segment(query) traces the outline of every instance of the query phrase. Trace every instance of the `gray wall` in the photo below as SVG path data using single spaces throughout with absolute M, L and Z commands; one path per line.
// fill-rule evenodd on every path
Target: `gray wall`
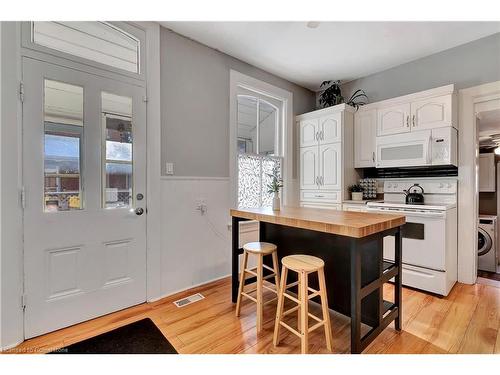
M 344 97 L 348 98 L 353 91 L 359 88 L 366 90 L 370 102 L 374 102 L 453 83 L 460 89 L 494 81 L 500 80 L 500 33 L 492 35 L 433 55 L 432 55 L 344 84 L 342 90 Z
M 257 68 L 232 57 L 184 37 L 165 28 L 161 28 L 161 64 L 162 142 L 161 158 L 162 162 L 162 174 L 165 174 L 165 165 L 166 161 L 174 163 L 174 174 L 181 176 L 198 176 L 225 177 L 229 176 L 229 70 L 233 69 L 292 92 L 293 96 L 293 109 L 295 114 L 305 113 L 315 108 L 315 93 Z

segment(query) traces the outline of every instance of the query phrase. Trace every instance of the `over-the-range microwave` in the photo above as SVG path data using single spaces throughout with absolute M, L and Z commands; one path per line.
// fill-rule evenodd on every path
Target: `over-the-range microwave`
M 407 133 L 383 136 L 376 137 L 376 167 L 380 168 L 430 166 L 458 165 L 457 154 L 457 129 L 450 127 L 428 130 L 414 131 Z

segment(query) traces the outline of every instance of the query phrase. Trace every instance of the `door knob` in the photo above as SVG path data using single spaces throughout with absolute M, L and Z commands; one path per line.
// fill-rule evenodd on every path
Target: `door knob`
M 135 211 L 136 215 L 140 215 L 139 216 L 143 214 L 144 213 L 144 209 L 142 208 L 136 208 Z

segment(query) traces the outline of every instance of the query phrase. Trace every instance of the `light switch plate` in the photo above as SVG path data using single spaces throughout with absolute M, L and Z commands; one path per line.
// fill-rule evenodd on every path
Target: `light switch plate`
M 166 174 L 169 175 L 173 175 L 174 173 L 174 167 L 173 163 L 167 162 L 166 165 Z

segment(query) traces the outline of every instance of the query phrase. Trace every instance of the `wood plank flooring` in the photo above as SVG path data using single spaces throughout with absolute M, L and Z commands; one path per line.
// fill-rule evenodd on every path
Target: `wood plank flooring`
M 256 332 L 255 305 L 248 300 L 243 301 L 240 319 L 234 316 L 235 307 L 230 300 L 231 290 L 230 279 L 226 278 L 172 296 L 153 303 L 143 304 L 29 340 L 7 352 L 14 353 L 42 353 L 83 340 L 146 317 L 150 317 L 180 354 L 199 353 L 300 353 L 300 340 L 294 335 L 282 329 L 282 341 L 279 347 L 273 348 L 272 337 L 274 325 L 275 303 L 265 305 L 263 332 L 258 336 Z M 500 283 L 471 285 L 457 284 L 448 297 L 442 298 L 403 287 L 403 330 L 399 333 L 390 325 L 363 353 L 500 353 Z M 348 353 L 350 345 L 350 319 L 331 311 L 333 334 L 333 353 Z M 310 353 L 327 353 L 322 330 L 315 330 L 310 337 Z M 178 309 L 172 302 L 197 292 L 203 293 L 206 299 Z M 393 300 L 393 286 L 387 283 L 384 291 L 385 299 Z M 319 308 L 312 304 L 311 309 L 319 315 Z M 297 318 L 290 316 L 292 322 Z

